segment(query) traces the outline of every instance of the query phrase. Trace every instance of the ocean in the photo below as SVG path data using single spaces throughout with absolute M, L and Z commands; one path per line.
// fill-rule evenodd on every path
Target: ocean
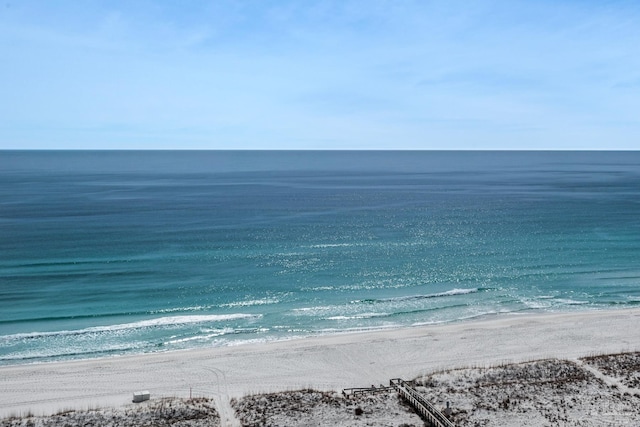
M 397 328 L 530 313 L 622 308 L 640 305 L 640 152 L 260 151 L 0 151 L 0 365 L 8 365 L 254 343 L 357 331 Z

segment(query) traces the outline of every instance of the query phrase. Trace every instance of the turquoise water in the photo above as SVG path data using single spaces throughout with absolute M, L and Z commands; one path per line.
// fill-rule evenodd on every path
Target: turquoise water
M 623 308 L 640 304 L 640 152 L 278 152 L 0 151 L 0 365 L 239 344 L 334 333 L 458 321 L 492 315 L 509 316 L 535 312 Z

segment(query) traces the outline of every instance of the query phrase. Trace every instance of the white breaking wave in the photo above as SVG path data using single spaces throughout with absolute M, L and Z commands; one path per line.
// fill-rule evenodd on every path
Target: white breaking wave
M 210 308 L 210 306 L 193 306 L 189 307 L 180 307 L 164 309 L 156 310 L 149 312 L 152 314 L 159 314 L 176 312 L 197 311 L 201 311 Z
M 456 288 L 451 290 L 431 295 L 437 297 L 442 296 L 461 295 L 479 292 L 480 290 L 479 288 L 475 288 L 463 289 Z
M 233 314 L 215 315 L 198 315 L 170 316 L 144 320 L 130 323 L 92 327 L 76 330 L 66 330 L 47 332 L 41 332 L 21 333 L 0 337 L 0 340 L 4 340 L 8 341 L 13 340 L 57 336 L 63 336 L 87 334 L 130 330 L 146 328 L 202 323 L 255 318 L 261 317 L 261 315 L 238 313 Z
M 305 307 L 292 309 L 292 312 L 298 313 L 311 312 L 326 311 L 333 310 L 337 307 L 335 306 L 318 306 L 314 307 Z
M 363 314 L 348 315 L 350 316 L 345 315 L 341 315 L 329 317 L 328 316 L 327 320 L 345 320 L 366 319 L 378 317 L 384 317 L 389 316 L 389 313 L 361 313 Z
M 276 304 L 280 302 L 278 299 L 272 298 L 266 298 L 264 299 L 260 299 L 244 301 L 240 301 L 223 304 L 222 303 L 221 307 L 243 307 L 252 306 L 265 305 Z
M 403 296 L 388 298 L 381 299 L 377 300 L 373 299 L 367 300 L 357 300 L 350 302 L 356 304 L 360 303 L 383 302 L 401 301 L 414 300 L 427 299 L 450 296 L 463 295 L 480 292 L 485 288 L 456 288 L 451 290 L 437 293 L 429 294 L 422 294 Z
M 357 246 L 357 244 L 351 243 L 335 243 L 331 244 L 317 244 L 309 246 L 311 248 L 325 248 L 344 247 L 352 247 Z
M 557 301 L 562 304 L 569 305 L 582 305 L 589 304 L 589 302 L 587 301 L 582 301 L 570 299 L 564 299 L 558 298 Z
M 225 335 L 234 333 L 236 331 L 231 328 L 225 328 L 212 333 L 210 333 L 203 335 L 198 335 L 189 337 L 181 338 L 174 338 L 164 342 L 164 345 L 172 345 L 195 341 L 207 341 L 213 338 Z

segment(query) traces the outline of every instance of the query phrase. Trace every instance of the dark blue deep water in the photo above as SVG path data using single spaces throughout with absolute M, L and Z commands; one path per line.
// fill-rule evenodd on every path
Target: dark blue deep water
M 455 321 L 492 315 L 511 316 L 533 312 L 623 308 L 640 304 L 640 152 L 343 152 L 227 151 L 0 151 L 0 365 L 237 344 L 358 330 L 388 328 Z

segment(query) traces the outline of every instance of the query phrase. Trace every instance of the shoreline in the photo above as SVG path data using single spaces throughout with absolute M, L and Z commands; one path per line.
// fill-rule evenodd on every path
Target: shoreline
M 640 308 L 529 314 L 510 316 L 499 316 L 468 321 L 395 329 L 348 333 L 262 343 L 79 360 L 0 366 L 0 418 L 29 413 L 47 415 L 63 410 L 111 407 L 129 404 L 134 391 L 149 390 L 152 398 L 201 396 L 212 397 L 222 401 L 248 394 L 285 391 L 310 387 L 318 390 L 337 391 L 344 388 L 386 383 L 393 377 L 412 379 L 439 370 L 472 366 L 483 366 L 557 357 L 568 359 L 600 354 L 640 350 L 640 329 L 634 327 L 640 317 Z
M 491 312 L 449 320 L 419 323 L 408 325 L 397 325 L 376 326 L 338 330 L 311 332 L 307 335 L 300 335 L 284 336 L 277 338 L 254 339 L 230 341 L 220 345 L 173 349 L 164 349 L 139 353 L 133 352 L 120 353 L 115 351 L 111 354 L 103 352 L 98 355 L 74 357 L 58 356 L 17 359 L 8 363 L 0 363 L 0 370 L 4 368 L 26 366 L 35 366 L 43 364 L 53 364 L 76 363 L 114 359 L 189 352 L 222 350 L 232 348 L 243 348 L 247 346 L 261 346 L 300 341 L 331 339 L 332 337 L 382 333 L 436 327 L 441 327 L 497 320 L 513 319 L 521 317 L 528 317 L 535 318 L 539 316 L 546 316 L 601 312 L 611 312 L 639 309 L 640 307 L 628 306 L 616 308 L 603 308 L 599 307 L 576 310 L 563 310 L 547 311 L 543 309 L 533 309 L 518 311 Z M 33 332 L 38 335 L 43 332 Z

